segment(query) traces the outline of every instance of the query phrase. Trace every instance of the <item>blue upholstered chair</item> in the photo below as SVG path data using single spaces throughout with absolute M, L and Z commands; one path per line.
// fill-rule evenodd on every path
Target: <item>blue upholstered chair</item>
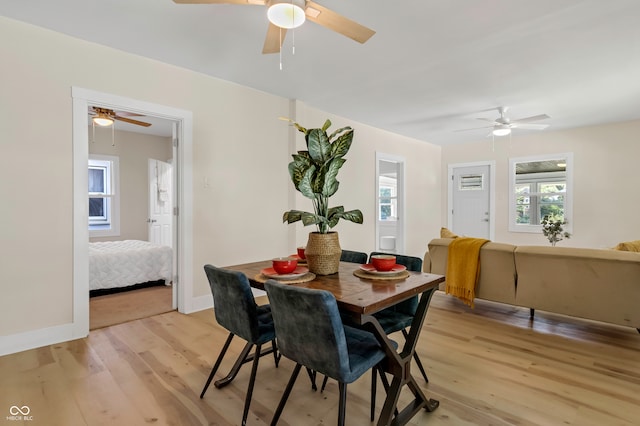
M 340 261 L 346 262 L 363 264 L 367 263 L 367 254 L 363 252 L 354 251 L 346 250 L 342 250 Z
M 374 314 L 384 331 L 388 334 L 401 331 L 406 340 L 407 334 L 406 329 L 411 325 L 417 309 L 419 300 L 417 295 L 411 298 Z M 403 265 L 410 271 L 422 272 L 422 258 L 404 255 L 392 254 L 396 256 L 396 263 Z M 414 360 L 426 382 L 428 382 L 428 378 L 417 352 L 414 352 Z M 392 253 L 372 252 L 369 258 L 369 262 L 372 256 L 378 254 L 390 254 Z
M 270 305 L 256 305 L 247 276 L 240 272 L 227 270 L 205 264 L 204 269 L 209 282 L 213 297 L 215 317 L 218 323 L 229 331 L 227 339 L 213 367 L 200 396 L 203 398 L 234 336 L 238 336 L 247 341 L 245 346 L 227 377 L 214 383 L 217 388 L 222 387 L 231 382 L 242 365 L 247 362 L 253 361 L 252 369 L 246 396 L 242 420 L 242 426 L 246 425 L 246 421 L 250 405 L 259 360 L 261 356 L 273 353 L 277 368 L 279 357 L 275 341 L 275 331 Z M 269 342 L 273 343 L 271 349 L 262 352 L 262 345 Z M 253 355 L 249 355 L 254 344 L 256 348 Z
M 280 351 L 282 355 L 294 361 L 296 365 L 273 417 L 271 425 L 276 425 L 302 366 L 306 367 L 337 380 L 339 384 L 339 404 L 338 425 L 345 425 L 346 386 L 359 378 L 370 369 L 378 368 L 378 364 L 385 358 L 385 353 L 372 333 L 343 325 L 334 296 L 328 291 L 308 289 L 281 284 L 273 280 L 268 280 L 265 285 L 270 301 Z M 372 407 L 375 400 L 372 394 Z

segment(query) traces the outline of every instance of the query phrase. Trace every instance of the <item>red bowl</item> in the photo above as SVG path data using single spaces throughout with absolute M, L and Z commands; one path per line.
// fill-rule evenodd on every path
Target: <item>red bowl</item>
M 297 250 L 297 254 L 300 258 L 301 259 L 306 259 L 305 254 L 305 247 L 298 247 Z
M 396 256 L 392 255 L 372 255 L 371 258 L 371 262 L 375 269 L 379 271 L 389 271 L 395 266 L 396 262 Z
M 272 265 L 274 270 L 279 274 L 288 274 L 292 272 L 296 269 L 297 265 L 297 259 L 290 257 L 281 257 L 272 259 Z

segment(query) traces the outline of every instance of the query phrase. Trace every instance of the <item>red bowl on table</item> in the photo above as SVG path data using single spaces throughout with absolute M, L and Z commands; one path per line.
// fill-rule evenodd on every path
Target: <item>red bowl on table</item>
M 379 255 L 375 255 L 371 256 L 371 263 L 377 271 L 389 271 L 395 266 L 396 262 L 396 256 L 392 255 L 381 254 Z
M 291 273 L 296 269 L 297 265 L 297 259 L 290 257 L 281 257 L 272 259 L 272 266 L 276 273 L 281 274 L 287 274 Z

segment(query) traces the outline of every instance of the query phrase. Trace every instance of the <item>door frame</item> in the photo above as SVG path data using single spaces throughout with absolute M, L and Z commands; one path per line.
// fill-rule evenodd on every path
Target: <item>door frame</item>
M 453 205 L 453 181 L 454 169 L 466 167 L 487 166 L 489 167 L 489 177 L 490 181 L 489 190 L 489 239 L 493 241 L 495 238 L 495 161 L 491 160 L 492 161 L 484 161 L 465 163 L 458 163 L 448 164 L 447 180 L 448 184 L 447 213 L 447 227 L 451 230 L 453 223 L 452 207 Z
M 88 205 L 86 193 L 88 185 L 88 148 L 89 138 L 87 114 L 89 106 L 99 106 L 114 109 L 121 109 L 146 115 L 171 120 L 177 123 L 177 148 L 174 144 L 174 151 L 176 155 L 175 168 L 176 172 L 174 193 L 177 197 L 175 203 L 178 210 L 176 225 L 177 238 L 174 244 L 176 264 L 174 275 L 174 285 L 177 285 L 177 308 L 180 313 L 191 313 L 193 304 L 192 239 L 193 230 L 192 217 L 193 194 L 192 183 L 192 155 L 193 123 L 192 112 L 175 108 L 72 86 L 73 126 L 73 293 L 73 310 L 72 335 L 76 338 L 87 336 L 89 332 L 89 264 L 88 254 L 89 234 L 87 225 L 88 221 Z

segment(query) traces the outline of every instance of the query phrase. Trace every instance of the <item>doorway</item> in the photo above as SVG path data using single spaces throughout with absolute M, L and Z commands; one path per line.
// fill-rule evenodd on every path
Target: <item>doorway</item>
M 376 251 L 392 253 L 404 253 L 404 244 L 405 239 L 404 230 L 405 215 L 404 210 L 404 158 L 376 152 Z
M 495 173 L 495 166 L 493 162 L 479 162 L 475 163 L 453 164 L 448 166 L 448 199 L 448 228 L 458 235 L 477 238 L 483 238 L 491 240 L 494 238 L 494 219 L 495 193 L 494 189 Z
M 73 251 L 74 262 L 73 305 L 73 337 L 85 337 L 89 330 L 89 304 L 88 237 L 87 174 L 88 151 L 87 112 L 89 106 L 99 106 L 142 114 L 149 117 L 170 120 L 176 123 L 174 129 L 175 191 L 177 195 L 175 204 L 177 216 L 175 221 L 174 246 L 174 304 L 180 312 L 187 313 L 191 311 L 192 301 L 192 267 L 192 250 L 187 242 L 192 240 L 192 173 L 191 169 L 192 147 L 192 113 L 170 107 L 84 89 L 72 87 L 73 105 L 73 146 L 74 168 L 74 228 Z

